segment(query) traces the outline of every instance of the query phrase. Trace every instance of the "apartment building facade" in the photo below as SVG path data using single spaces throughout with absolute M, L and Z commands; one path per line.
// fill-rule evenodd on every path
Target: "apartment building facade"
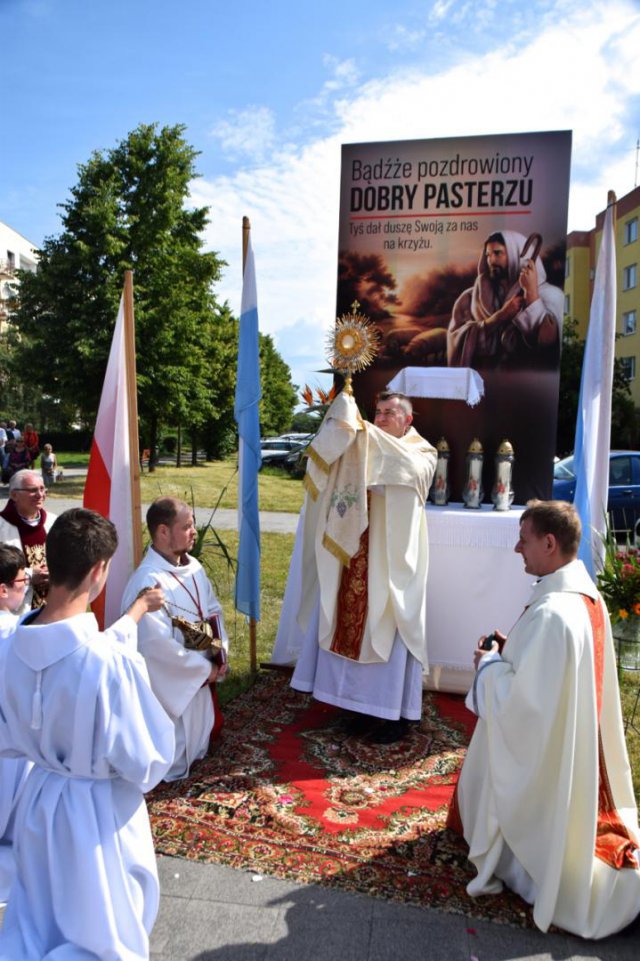
M 617 277 L 616 356 L 622 360 L 628 377 L 635 407 L 640 408 L 640 266 L 640 186 L 617 201 L 615 230 Z M 568 235 L 564 290 L 565 296 L 565 316 L 576 319 L 580 338 L 586 338 L 597 256 L 600 246 L 605 214 L 604 210 L 597 215 L 595 226 L 591 231 L 573 231 Z
M 16 288 L 19 284 L 17 277 L 17 270 L 28 270 L 34 272 L 37 267 L 37 251 L 33 244 L 12 228 L 0 221 L 0 333 L 4 331 L 10 316 L 11 306 L 11 300 L 15 295 Z

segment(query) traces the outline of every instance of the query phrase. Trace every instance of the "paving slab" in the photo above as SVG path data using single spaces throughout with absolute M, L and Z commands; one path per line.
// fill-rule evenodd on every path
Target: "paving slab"
M 314 885 L 303 885 L 229 867 L 160 857 L 158 861 L 163 895 L 159 918 L 152 936 L 152 961 L 302 961 L 448 961 L 637 961 L 640 956 L 640 921 L 623 933 L 598 942 L 586 941 L 561 933 L 548 933 L 471 919 L 463 916 Z

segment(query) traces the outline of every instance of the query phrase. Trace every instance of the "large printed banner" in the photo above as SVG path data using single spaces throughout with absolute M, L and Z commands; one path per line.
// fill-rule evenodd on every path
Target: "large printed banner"
M 508 438 L 515 450 L 514 482 L 516 503 L 524 503 L 529 497 L 550 497 L 556 433 L 571 139 L 569 131 L 346 145 L 342 149 L 338 287 L 338 316 L 349 312 L 354 300 L 379 329 L 382 347 L 375 364 L 355 379 L 356 398 L 371 417 L 376 395 L 404 368 L 422 368 L 408 381 L 420 381 L 428 397 L 414 398 L 415 427 L 434 444 L 443 436 L 450 445 L 451 501 L 461 501 L 465 475 L 465 455 L 474 437 L 483 443 L 485 501 L 489 499 L 495 471 L 494 460 L 500 442 Z M 459 393 L 464 384 L 471 385 L 472 407 Z

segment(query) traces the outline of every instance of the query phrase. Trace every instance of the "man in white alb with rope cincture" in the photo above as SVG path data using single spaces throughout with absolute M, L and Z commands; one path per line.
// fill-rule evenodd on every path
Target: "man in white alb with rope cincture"
M 199 561 L 187 552 L 193 548 L 197 535 L 192 510 L 187 504 L 173 497 L 162 497 L 153 502 L 147 511 L 146 520 L 152 543 L 141 563 L 128 582 L 123 599 L 123 609 L 127 609 L 140 591 L 150 587 L 161 586 L 165 597 L 164 609 L 143 616 L 138 627 L 139 649 L 146 662 L 153 692 L 175 723 L 176 751 L 173 763 L 164 779 L 176 780 L 187 776 L 193 762 L 205 756 L 211 739 L 217 735 L 222 725 L 222 717 L 217 702 L 215 684 L 226 674 L 228 641 L 224 626 L 221 607 L 205 571 Z M 185 642 L 185 629 L 188 635 L 196 626 L 203 627 L 211 634 L 214 644 L 207 649 L 192 649 Z

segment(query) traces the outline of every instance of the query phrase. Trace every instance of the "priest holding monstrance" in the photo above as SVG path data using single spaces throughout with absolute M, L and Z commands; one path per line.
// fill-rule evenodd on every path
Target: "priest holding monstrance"
M 413 429 L 411 401 L 403 394 L 385 391 L 378 396 L 374 424 L 362 420 L 351 391 L 351 373 L 368 365 L 376 352 L 376 333 L 354 303 L 351 313 L 339 318 L 331 338 L 331 365 L 347 374 L 345 386 L 327 412 L 319 432 L 307 449 L 306 498 L 303 533 L 302 588 L 298 622 L 306 632 L 291 684 L 295 689 L 313 694 L 319 700 L 354 712 L 347 725 L 352 733 L 365 735 L 377 743 L 388 744 L 403 738 L 421 715 L 423 673 L 427 670 L 426 619 L 426 581 L 428 565 L 428 544 L 424 506 L 436 464 L 437 451 Z

